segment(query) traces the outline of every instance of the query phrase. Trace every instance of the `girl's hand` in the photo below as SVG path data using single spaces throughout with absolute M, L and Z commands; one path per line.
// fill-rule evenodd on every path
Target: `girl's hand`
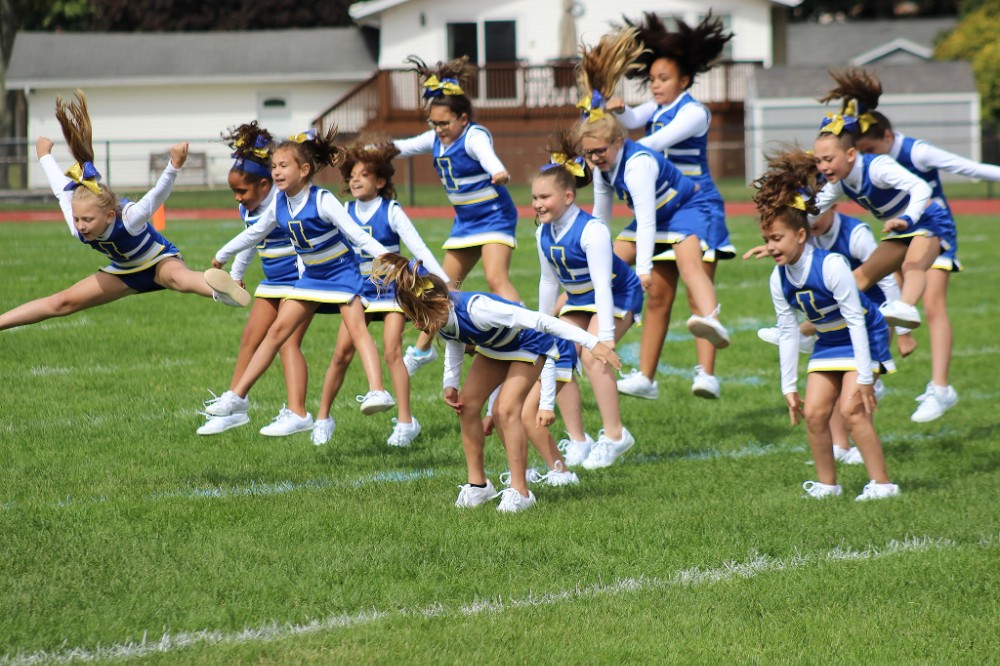
M 800 323 L 799 328 L 800 335 L 807 337 L 813 336 L 817 334 L 817 330 L 814 324 L 810 321 L 807 320 Z
M 648 292 L 649 288 L 651 285 L 651 274 L 646 274 L 638 275 L 640 280 L 641 286 L 644 292 Z
M 605 110 L 609 112 L 622 113 L 625 111 L 625 104 L 622 98 L 614 96 L 606 101 L 605 106 Z
M 39 136 L 36 142 L 36 154 L 39 159 L 44 156 L 51 154 L 52 149 L 54 144 L 52 140 L 43 136 Z
M 483 431 L 484 437 L 488 437 L 493 433 L 494 429 L 494 422 L 492 414 L 485 416 L 482 420 Z
M 599 342 L 590 352 L 595 358 L 603 363 L 612 365 L 616 370 L 620 370 L 622 365 L 620 359 L 611 346 L 604 342 Z
M 895 218 L 885 222 L 882 232 L 887 234 L 896 231 L 905 231 L 909 226 L 906 220 Z
M 510 177 L 508 171 L 502 171 L 497 173 L 492 176 L 491 182 L 496 185 L 506 185 L 510 181 Z
M 225 265 L 225 263 L 223 262 L 218 261 L 217 259 L 213 257 L 212 262 L 211 261 L 213 268 L 220 269 L 222 269 Z
M 547 428 L 555 422 L 555 415 L 554 411 L 548 410 L 543 410 L 539 409 L 536 415 L 536 427 L 542 429 Z
M 905 358 L 914 352 L 917 346 L 917 342 L 911 333 L 905 333 L 907 334 L 897 335 L 897 347 L 900 355 Z
M 187 158 L 189 148 L 189 144 L 186 142 L 173 145 L 170 150 L 171 162 L 175 169 L 179 169 L 182 168 Z
M 459 400 L 458 390 L 453 387 L 444 388 L 443 396 L 444 402 L 457 414 L 461 414 L 462 404 Z
M 874 392 L 874 386 L 870 384 L 857 384 L 856 387 L 855 396 L 859 396 L 865 409 L 865 414 L 871 414 L 875 412 L 877 408 L 877 401 Z
M 804 416 L 804 405 L 797 392 L 793 392 L 784 395 L 788 407 L 791 424 L 794 426 L 798 425 L 800 421 Z
M 752 259 L 760 259 L 770 256 L 765 245 L 759 245 L 752 248 L 742 255 L 743 260 Z

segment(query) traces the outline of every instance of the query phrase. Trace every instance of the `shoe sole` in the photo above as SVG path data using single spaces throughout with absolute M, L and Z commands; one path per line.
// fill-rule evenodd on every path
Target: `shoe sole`
M 366 416 L 370 416 L 379 413 L 392 409 L 395 405 L 395 403 L 387 404 L 363 405 L 360 409 L 361 413 Z
M 713 327 L 701 321 L 696 320 L 692 321 L 687 321 L 687 327 L 689 331 L 693 336 L 707 340 L 718 349 L 723 349 L 728 347 L 730 343 L 729 339 L 724 337 Z
M 212 268 L 204 271 L 204 278 L 206 283 L 214 290 L 227 296 L 237 303 L 242 307 L 246 307 L 251 302 L 252 298 L 248 291 L 242 288 L 232 279 L 228 273 L 220 269 Z
M 920 319 L 909 319 L 902 317 L 890 315 L 882 315 L 889 326 L 898 327 L 903 327 L 911 329 L 919 328 L 922 323 Z
M 284 437 L 303 432 L 308 432 L 312 430 L 313 426 L 311 423 L 309 426 L 300 428 L 290 431 L 286 432 L 276 433 L 265 432 L 266 426 L 259 431 L 261 435 L 269 437 Z
M 659 396 L 656 394 L 635 393 L 624 390 L 618 387 L 618 393 L 624 395 L 637 398 L 651 400 L 657 400 Z
M 235 422 L 228 424 L 220 430 L 215 430 L 208 432 L 207 431 L 203 432 L 204 426 L 196 431 L 198 435 L 207 436 L 218 434 L 226 431 L 246 424 L 250 421 L 249 417 L 246 413 L 242 413 L 242 418 L 240 418 Z M 212 417 L 215 418 L 223 418 L 221 417 Z M 241 413 L 237 413 L 236 415 Z
M 708 389 L 702 388 L 692 388 L 692 394 L 695 396 L 700 398 L 714 400 L 719 398 L 719 394 L 715 393 Z

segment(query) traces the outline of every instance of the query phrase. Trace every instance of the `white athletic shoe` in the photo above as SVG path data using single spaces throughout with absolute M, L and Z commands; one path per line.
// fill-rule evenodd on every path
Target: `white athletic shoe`
M 259 432 L 263 435 L 273 437 L 282 437 L 297 433 L 311 430 L 314 426 L 314 421 L 312 415 L 307 413 L 305 417 L 301 417 L 290 410 L 283 406 L 274 420 L 269 424 L 261 428 Z
M 536 499 L 533 493 L 529 489 L 527 497 L 523 496 L 514 488 L 508 488 L 500 493 L 501 500 L 497 508 L 498 512 L 513 513 L 524 511 L 536 505 Z
M 958 400 L 958 395 L 954 388 L 950 385 L 944 388 L 928 383 L 924 393 L 915 398 L 920 404 L 911 416 L 911 420 L 918 423 L 924 423 L 933 421 L 943 416 L 945 412 L 956 404 Z
M 485 488 L 480 488 L 466 484 L 460 486 L 460 492 L 456 501 L 455 506 L 459 508 L 474 508 L 492 500 L 498 495 L 491 481 L 487 480 Z
M 769 344 L 779 346 L 780 331 L 776 326 L 758 329 L 757 334 L 759 339 Z M 811 355 L 814 349 L 816 340 L 816 336 L 806 336 L 799 334 L 799 350 L 800 354 Z
M 696 337 L 705 339 L 712 343 L 716 348 L 720 349 L 728 347 L 730 343 L 730 339 L 727 329 L 718 321 L 717 317 L 721 307 L 717 305 L 714 311 L 709 316 L 691 315 L 686 323 L 688 329 L 691 334 Z
M 876 377 L 873 387 L 874 394 L 877 402 L 881 403 L 886 394 L 886 389 L 884 383 L 881 379 L 877 378 Z
M 619 393 L 635 397 L 653 400 L 658 399 L 658 384 L 655 380 L 651 381 L 637 369 L 633 369 L 628 375 L 624 375 L 622 379 L 617 380 L 617 389 Z
M 564 468 L 562 462 L 557 460 L 555 463 L 555 468 L 548 471 L 542 478 L 547 485 L 552 486 L 559 486 L 574 485 L 579 483 L 579 478 L 577 474 L 569 470 Z
M 387 441 L 388 446 L 401 447 L 408 447 L 419 434 L 421 431 L 421 426 L 414 416 L 411 423 L 400 423 L 397 419 L 393 419 L 394 425 L 393 431 Z
M 423 366 L 436 360 L 439 356 L 437 349 L 432 345 L 427 352 L 422 352 L 414 346 L 408 346 L 404 354 L 403 361 L 409 375 L 412 376 Z
M 556 446 L 563 455 L 568 467 L 572 467 L 580 465 L 587 459 L 594 444 L 594 440 L 589 435 L 585 433 L 586 438 L 585 441 L 575 441 L 569 438 L 561 440 Z
M 898 485 L 890 483 L 882 484 L 871 481 L 865 485 L 861 494 L 856 497 L 856 501 L 864 501 L 882 499 L 899 495 L 900 491 Z
M 250 421 L 249 417 L 244 411 L 227 416 L 210 416 L 204 424 L 196 430 L 198 435 L 212 435 L 221 433 L 233 428 L 246 424 Z
M 205 413 L 210 416 L 228 416 L 238 413 L 247 414 L 249 407 L 249 399 L 240 397 L 231 391 L 227 390 L 221 395 L 205 403 Z
M 851 465 L 863 464 L 863 460 L 860 451 L 857 447 L 851 447 L 848 449 L 841 448 L 834 445 L 833 450 L 835 461 L 840 462 L 844 464 Z
M 879 310 L 886 321 L 890 326 L 901 326 L 910 329 L 914 329 L 920 326 L 921 322 L 921 317 L 919 312 L 915 306 L 907 304 L 898 299 L 893 301 L 884 303 L 880 306 Z
M 588 457 L 583 463 L 583 467 L 590 470 L 610 467 L 615 461 L 635 444 L 635 439 L 627 429 L 623 428 L 621 440 L 614 441 L 605 436 L 603 429 L 599 432 L 599 436 Z
M 526 484 L 531 485 L 537 484 L 545 481 L 546 476 L 533 467 L 527 467 L 525 473 L 525 478 Z M 509 470 L 500 474 L 499 480 L 503 486 L 508 487 L 511 485 L 510 480 L 511 473 Z
M 707 374 L 704 370 L 702 366 L 696 364 L 694 377 L 691 389 L 692 394 L 698 397 L 709 399 L 718 399 L 720 396 L 720 382 L 716 376 Z
M 213 290 L 213 300 L 232 307 L 245 307 L 251 302 L 251 295 L 237 283 L 232 278 L 226 271 L 220 269 L 212 268 L 204 272 L 204 280 Z
M 356 396 L 356 400 L 360 405 L 360 410 L 362 414 L 368 416 L 391 409 L 396 403 L 393 397 L 386 391 L 383 390 L 379 391 L 373 390 L 366 394 Z
M 802 486 L 806 493 L 803 497 L 819 499 L 835 496 L 839 496 L 842 492 L 842 488 L 839 484 L 835 485 L 824 484 L 819 482 L 809 481 L 805 481 Z
M 314 445 L 318 446 L 326 444 L 331 439 L 336 427 L 336 423 L 332 417 L 315 420 L 311 435 L 311 440 Z

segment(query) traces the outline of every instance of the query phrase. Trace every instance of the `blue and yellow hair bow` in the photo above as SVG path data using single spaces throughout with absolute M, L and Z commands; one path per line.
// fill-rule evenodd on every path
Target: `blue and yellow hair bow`
M 551 154 L 551 161 L 547 164 L 541 167 L 542 172 L 559 167 L 565 168 L 569 173 L 578 178 L 582 178 L 586 175 L 584 158 L 578 156 L 572 157 L 564 153 L 558 152 Z
M 315 141 L 317 138 L 317 133 L 315 128 L 311 128 L 305 132 L 289 136 L 287 140 L 297 143 L 303 143 L 309 141 Z
M 408 268 L 414 274 L 413 295 L 419 298 L 426 292 L 434 288 L 434 284 L 429 277 L 430 273 L 417 258 L 409 260 Z
M 786 205 L 786 206 L 805 212 L 807 211 L 806 200 L 802 192 L 796 192 L 796 193 Z
M 593 90 L 591 95 L 579 101 L 575 106 L 581 109 L 582 113 L 582 119 L 586 119 L 587 122 L 594 122 L 604 118 L 605 114 L 604 108 L 605 100 L 602 94 L 597 90 Z
M 855 128 L 859 128 L 862 134 L 867 131 L 869 127 L 877 122 L 871 114 L 866 112 L 859 115 L 856 100 L 850 100 L 844 107 L 841 113 L 837 114 L 827 113 L 821 124 L 820 133 L 831 133 L 838 136 L 845 130 L 853 132 Z
M 255 156 L 261 159 L 268 159 L 270 156 L 270 152 L 268 149 L 269 142 L 267 138 L 262 135 L 258 135 L 254 142 L 254 146 L 250 152 Z M 231 157 L 239 157 L 242 152 L 240 149 L 244 146 L 244 140 L 242 138 L 235 140 L 234 145 L 236 149 Z
M 74 190 L 82 185 L 95 194 L 99 195 L 101 191 L 99 184 L 101 176 L 94 164 L 90 161 L 86 161 L 82 163 L 77 162 L 65 172 L 65 175 L 73 181 L 64 188 L 65 191 Z
M 439 80 L 436 75 L 432 75 L 423 82 L 422 87 L 424 88 L 423 99 L 435 98 L 444 95 L 465 95 L 457 79 L 448 77 Z

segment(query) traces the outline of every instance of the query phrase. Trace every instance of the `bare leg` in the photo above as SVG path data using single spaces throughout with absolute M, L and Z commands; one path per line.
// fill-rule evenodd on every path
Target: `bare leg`
M 486 279 L 491 292 L 506 299 L 516 302 L 520 302 L 521 298 L 511 282 L 509 275 L 510 266 L 513 250 L 510 246 L 498 243 L 490 243 L 482 246 L 481 255 Z
M 528 496 L 528 491 L 525 477 L 527 458 L 527 436 L 521 418 L 521 412 L 532 386 L 536 384 L 542 369 L 543 359 L 539 359 L 536 363 L 510 362 L 500 393 L 494 405 L 494 418 L 500 425 L 501 436 L 507 455 L 510 472 L 511 487 L 518 491 L 522 496 Z
M 637 252 L 635 241 L 614 240 L 613 245 L 613 253 L 623 260 L 627 264 L 634 267 Z
M 384 391 L 381 362 L 377 348 L 367 326 L 367 319 L 360 298 L 353 298 L 351 302 L 340 306 L 340 311 L 343 322 L 346 326 L 360 357 L 369 385 L 369 390 L 376 391 Z
M 286 386 L 287 402 L 288 409 L 297 415 L 304 418 L 308 412 L 305 405 L 308 380 L 308 368 L 306 360 L 301 350 L 302 341 L 310 325 L 314 313 L 310 313 L 282 346 L 279 351 Z
M 690 236 L 679 243 L 673 245 L 676 258 L 677 269 L 688 290 L 689 300 L 692 304 L 692 314 L 708 316 L 715 310 L 717 304 L 714 287 L 703 267 L 702 254 L 698 237 Z
M 707 340 L 702 338 L 695 338 L 696 354 L 698 363 L 707 375 L 715 375 L 715 362 L 717 350 L 715 346 Z M 717 263 L 701 261 L 702 266 L 714 288 Z M 695 310 L 695 304 L 692 298 L 692 292 L 690 288 L 687 291 L 689 306 L 693 313 Z
M 156 263 L 156 282 L 167 289 L 183 293 L 193 293 L 209 298 L 213 298 L 213 290 L 205 281 L 203 273 L 194 271 L 188 268 L 184 262 L 179 257 L 171 257 Z
M 880 441 L 873 424 L 873 414 L 866 412 L 860 397 L 855 395 L 857 374 L 854 370 L 843 374 L 839 409 L 857 446 L 860 451 L 870 479 L 881 484 L 890 482 Z
M 400 313 L 393 312 L 385 315 L 383 330 L 384 359 L 389 372 L 396 398 L 399 423 L 412 423 L 412 417 L 410 399 L 410 379 L 403 361 L 402 344 L 403 331 L 406 323 L 405 317 Z
M 549 429 L 537 427 L 537 420 L 538 408 L 541 391 L 541 382 L 535 382 L 528 393 L 521 412 L 523 426 L 528 439 L 545 462 L 548 469 L 556 469 L 556 463 L 562 464 L 562 469 L 566 469 L 564 460 L 556 445 Z
M 836 485 L 836 471 L 832 448 L 832 436 L 830 430 L 830 418 L 837 404 L 841 381 L 840 373 L 814 372 L 808 374 L 804 409 L 806 425 L 811 452 L 813 457 L 819 482 L 828 485 Z
M 650 382 L 653 382 L 668 329 L 670 316 L 676 290 L 676 269 L 667 262 L 654 262 L 651 277 L 651 283 L 648 290 L 642 329 L 639 370 Z
M 255 298 L 241 336 L 239 351 L 229 387 L 232 391 L 244 373 L 251 359 L 277 317 L 280 299 L 264 298 Z
M 342 386 L 348 368 L 355 354 L 354 345 L 345 323 L 341 321 L 333 353 L 324 379 L 319 406 L 317 413 L 317 420 L 324 420 L 329 418 L 332 405 Z
M 111 302 L 128 295 L 137 293 L 118 278 L 105 272 L 98 272 L 84 278 L 68 288 L 55 294 L 34 300 L 16 307 L 0 316 L 0 331 L 20 326 L 32 324 L 52 318 L 65 316 L 86 309 Z
M 916 305 L 924 293 L 926 282 L 926 274 L 941 252 L 940 239 L 933 237 L 923 237 L 919 236 L 913 238 L 906 252 L 901 268 L 904 280 L 901 291 L 900 300 L 909 305 Z
M 467 464 L 468 483 L 475 485 L 486 484 L 486 478 L 483 453 L 485 444 L 481 415 L 491 393 L 505 379 L 510 363 L 476 355 L 472 363 L 459 395 L 462 406 L 459 416 L 461 426 L 462 442 Z M 524 484 L 524 468 L 522 464 L 520 483 Z M 498 425 L 500 420 L 495 418 Z
M 864 291 L 872 287 L 881 279 L 899 269 L 907 252 L 907 246 L 902 240 L 888 240 L 880 243 L 866 261 L 853 271 L 860 291 Z
M 557 382 L 556 401 L 562 420 L 568 434 L 573 441 L 582 442 L 586 440 L 586 434 L 583 423 L 582 416 L 581 396 L 578 382 L 574 380 L 570 382 Z
M 829 423 L 829 428 L 831 433 L 833 445 L 846 451 L 850 449 L 848 430 L 840 409 L 833 409 Z
M 947 293 L 951 271 L 933 269 L 927 272 L 927 283 L 923 301 L 930 337 L 932 376 L 932 383 L 938 386 L 945 387 L 949 385 L 949 375 L 953 346 L 953 333 L 947 310 Z
M 315 312 L 320 304 L 314 302 L 290 300 L 284 300 L 279 307 L 277 318 L 269 329 L 267 334 L 252 357 L 243 375 L 232 390 L 240 397 L 245 397 L 256 382 L 264 373 L 273 361 L 282 345 L 288 340 L 304 321 Z

